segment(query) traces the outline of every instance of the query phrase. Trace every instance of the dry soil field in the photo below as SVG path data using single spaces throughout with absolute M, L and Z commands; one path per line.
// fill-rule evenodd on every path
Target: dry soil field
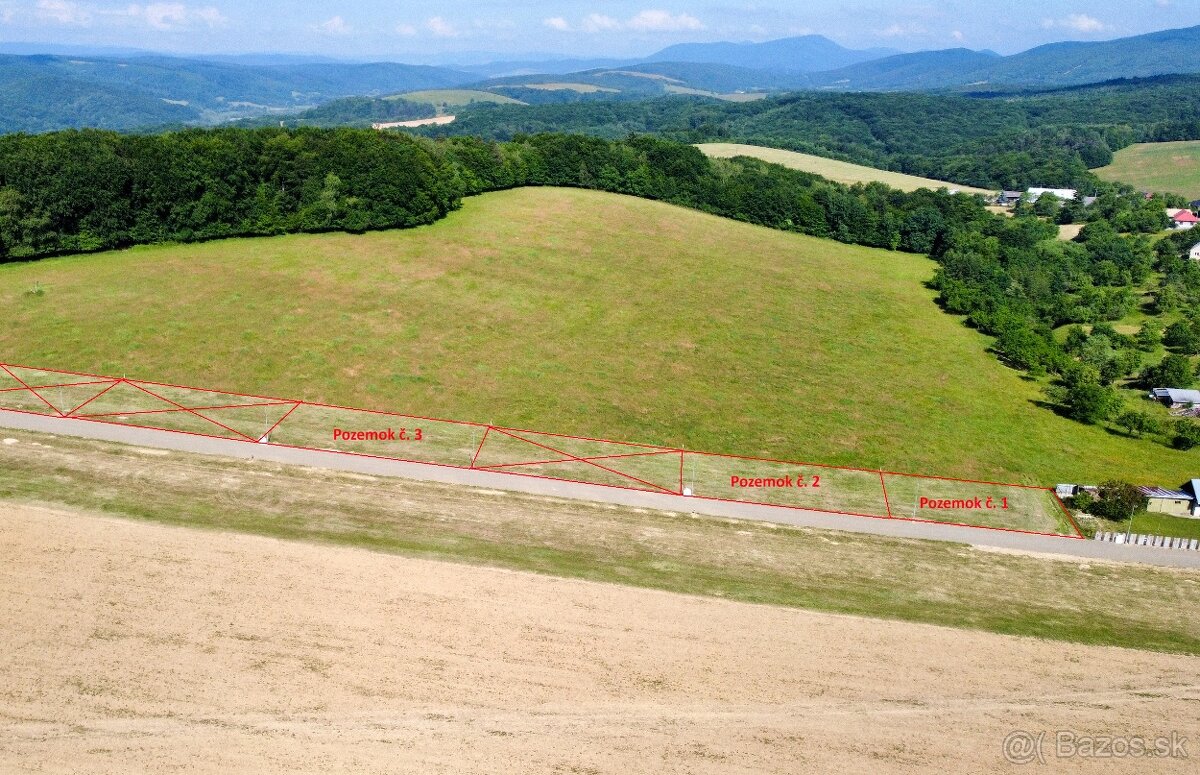
M 1011 729 L 1076 730 L 1081 733 L 1156 734 L 1179 729 L 1192 736 L 1200 720 L 1200 686 L 1194 658 L 1060 643 L 755 605 L 399 557 L 369 551 L 159 525 L 38 507 L 0 503 L 0 771 L 11 772 L 763 773 L 833 772 L 892 773 L 1021 771 L 1001 759 L 1001 742 Z M 1057 772 L 1149 771 L 1146 761 L 1051 761 Z M 1193 772 L 1188 761 L 1156 761 L 1154 772 Z

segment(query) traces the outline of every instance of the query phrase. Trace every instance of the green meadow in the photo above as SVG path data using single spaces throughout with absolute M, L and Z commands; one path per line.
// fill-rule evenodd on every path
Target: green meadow
M 1197 475 L 1197 455 L 1070 421 L 1041 406 L 1043 386 L 1003 367 L 987 350 L 990 341 L 939 310 L 925 285 L 935 266 L 928 259 L 778 232 L 655 202 L 583 190 L 523 189 L 475 197 L 438 224 L 406 231 L 291 236 L 158 246 L 0 266 L 0 361 L 587 436 L 779 459 L 1042 485 L 1113 477 L 1172 485 Z
M 1111 165 L 1093 171 L 1104 180 L 1129 183 L 1141 190 L 1177 193 L 1192 199 L 1200 198 L 1200 141 L 1169 142 L 1136 144 L 1117 152 Z

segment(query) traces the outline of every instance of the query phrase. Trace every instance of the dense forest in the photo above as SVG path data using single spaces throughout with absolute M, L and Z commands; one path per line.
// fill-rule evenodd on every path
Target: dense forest
M 743 142 L 804 152 L 905 173 L 995 189 L 1022 189 L 1032 186 L 1075 187 L 1091 194 L 1099 182 L 1088 170 L 1111 163 L 1113 152 L 1135 142 L 1200 138 L 1200 76 L 1165 76 L 1043 92 L 990 92 L 971 95 L 900 93 L 846 93 L 800 92 L 742 104 L 684 97 L 627 102 L 610 101 L 552 105 L 516 106 L 479 105 L 463 110 L 454 124 L 424 129 L 426 137 L 477 136 L 503 141 L 525 133 L 570 132 L 617 140 L 632 133 L 647 133 L 689 143 L 710 141 Z
M 0 138 L 0 262 L 114 248 L 132 244 L 332 230 L 361 231 L 428 225 L 459 206 L 464 196 L 519 186 L 542 185 L 583 187 L 661 200 L 756 224 L 861 245 L 930 255 L 940 265 L 932 282 L 944 307 L 995 338 L 995 352 L 1012 366 L 1061 380 L 1052 397 L 1064 413 L 1088 423 L 1119 416 L 1137 432 L 1159 432 L 1182 446 L 1193 443 L 1180 435 L 1198 427 L 1156 428 L 1148 415 L 1124 412 L 1114 384 L 1139 375 L 1147 355 L 1165 344 L 1172 352 L 1140 377 L 1185 388 L 1195 379 L 1189 356 L 1200 351 L 1200 266 L 1179 257 L 1189 246 L 1185 236 L 1165 238 L 1153 246 L 1147 235 L 1164 229 L 1166 201 L 1107 184 L 1093 205 L 1061 204 L 1049 196 L 1019 208 L 1013 218 L 989 213 L 980 197 L 923 190 L 908 194 L 876 183 L 851 187 L 754 159 L 711 160 L 690 145 L 648 136 L 609 140 L 582 135 L 542 134 L 499 143 L 473 138 L 428 139 L 368 130 L 203 129 L 140 137 L 92 130 Z M 1154 305 L 1180 319 L 1165 329 L 1152 320 L 1136 337 L 1118 334 L 1108 323 L 1123 318 L 1140 302 L 1138 289 L 1158 277 Z M 1076 241 L 1058 241 L 1055 221 L 1085 223 Z M 1054 332 L 1073 325 L 1063 341 Z

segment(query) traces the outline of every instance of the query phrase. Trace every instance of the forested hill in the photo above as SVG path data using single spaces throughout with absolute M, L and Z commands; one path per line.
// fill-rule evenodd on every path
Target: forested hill
M 112 57 L 0 56 L 0 132 L 42 132 L 74 127 L 90 127 L 129 131 L 174 124 L 213 123 L 230 118 L 281 111 L 291 111 L 346 96 L 380 94 L 457 85 L 476 79 L 468 74 L 441 68 L 385 63 L 368 64 L 318 63 L 252 66 L 229 63 L 150 56 Z
M 742 142 L 799 151 L 910 174 L 988 188 L 1024 188 L 1031 185 L 1091 188 L 1097 183 L 1087 170 L 1110 163 L 1113 152 L 1134 142 L 1171 139 L 1200 139 L 1200 76 L 1165 76 L 1041 92 L 992 92 L 967 95 L 900 93 L 795 93 L 747 103 L 728 103 L 699 99 L 683 99 L 525 106 L 477 106 L 461 112 L 455 123 L 421 131 L 430 136 L 471 135 L 504 141 L 520 134 L 556 131 L 584 133 L 614 139 L 633 133 L 651 133 L 685 142 Z

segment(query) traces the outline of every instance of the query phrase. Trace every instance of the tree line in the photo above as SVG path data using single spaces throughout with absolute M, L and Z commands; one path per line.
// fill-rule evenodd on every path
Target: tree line
M 1153 243 L 1145 234 L 1163 228 L 1165 200 L 1110 186 L 1090 208 L 1041 200 L 1006 218 L 987 211 L 982 197 L 925 190 L 907 193 L 876 183 L 851 187 L 751 158 L 709 159 L 691 145 L 645 135 L 615 140 L 564 134 L 517 135 L 505 143 L 462 137 L 435 140 L 359 129 L 226 129 L 135 136 L 90 130 L 0 138 L 0 262 L 150 243 L 335 230 L 354 232 L 430 224 L 461 205 L 462 197 L 520 186 L 575 186 L 660 200 L 743 221 L 848 243 L 929 255 L 939 264 L 932 283 L 944 308 L 995 339 L 994 352 L 1008 364 L 1038 375 L 1053 375 L 1061 383 L 1053 397 L 1071 417 L 1095 423 L 1121 413 L 1114 383 L 1139 374 L 1146 354 L 1166 345 L 1171 354 L 1140 376 L 1155 386 L 1188 387 L 1193 374 L 1188 356 L 1200 352 L 1200 317 L 1192 314 L 1200 298 L 1200 266 L 1181 257 L 1189 244 L 1183 235 Z M 1138 336 L 1120 335 L 1109 323 L 1127 315 L 1140 300 L 1134 289 L 1155 280 L 1155 305 L 1184 319 L 1164 330 L 1152 319 Z M 1056 221 L 1085 221 L 1078 240 L 1058 241 Z M 1131 432 L 1148 429 L 1129 417 Z M 1072 325 L 1064 342 L 1054 331 Z

